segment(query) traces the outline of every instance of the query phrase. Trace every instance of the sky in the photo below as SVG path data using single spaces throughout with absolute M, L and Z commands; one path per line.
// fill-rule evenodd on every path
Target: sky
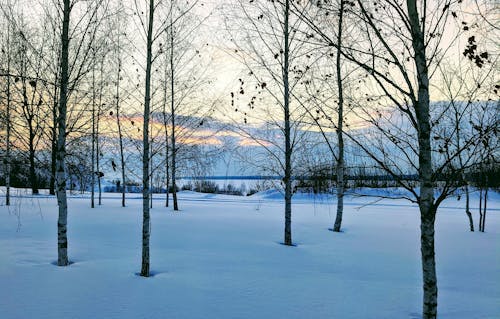
M 221 10 L 221 6 L 236 2 L 230 0 L 218 1 L 200 1 L 193 12 L 205 22 L 191 33 L 188 41 L 182 45 L 192 51 L 200 50 L 200 59 L 195 55 L 183 64 L 181 77 L 184 82 L 192 81 L 190 73 L 198 67 L 203 66 L 202 74 L 205 79 L 201 88 L 190 93 L 196 98 L 186 100 L 183 107 L 177 111 L 181 114 L 199 115 L 208 114 L 220 121 L 235 124 L 243 124 L 258 125 L 273 118 L 280 120 L 280 108 L 273 99 L 268 97 L 257 100 L 257 107 L 250 112 L 248 105 L 252 95 L 256 95 L 250 82 L 249 69 L 240 62 L 252 54 L 245 51 L 246 46 L 236 45 L 228 40 L 232 35 L 224 31 L 227 21 L 236 14 Z M 137 30 L 139 20 L 133 14 L 132 0 L 122 2 L 131 7 L 127 12 L 132 15 L 123 30 L 132 37 L 132 50 L 124 56 L 127 70 L 129 84 L 137 86 L 132 93 L 133 98 L 126 102 L 124 111 L 129 117 L 140 112 L 142 106 L 143 76 L 143 38 Z M 484 69 L 452 68 L 455 63 L 467 64 L 466 59 L 461 54 L 467 38 L 476 31 L 469 31 L 447 51 L 450 57 L 441 70 L 435 70 L 431 97 L 434 101 L 446 99 L 446 92 L 442 88 L 439 72 L 450 70 L 458 78 L 450 80 L 457 87 L 457 79 L 472 77 L 476 79 L 487 78 L 491 82 L 498 81 L 498 72 L 488 73 Z M 444 29 L 444 43 L 450 40 L 455 28 L 463 26 L 462 22 L 472 17 L 466 12 L 475 9 L 470 1 L 465 7 L 465 12 L 455 19 L 451 19 Z M 363 78 L 363 83 L 352 87 L 353 97 L 358 99 L 358 103 L 369 105 L 366 101 L 366 94 L 380 93 L 380 90 L 373 90 L 373 83 L 367 83 Z M 46 0 L 34 1 L 19 0 L 20 7 L 29 19 L 37 19 L 41 12 L 41 3 Z M 202 130 L 190 136 L 191 142 L 199 143 L 197 136 L 205 135 L 206 142 L 217 144 L 217 140 L 212 139 L 210 132 Z M 351 116 L 347 118 L 352 128 L 363 127 L 363 123 Z M 165 9 L 159 8 L 157 18 L 157 27 L 165 20 Z M 238 94 L 240 87 L 240 78 L 246 81 L 244 89 L 248 90 L 244 95 Z M 156 91 L 155 98 L 158 112 L 161 98 L 161 89 Z M 161 69 L 163 63 L 159 58 L 152 69 Z M 494 29 L 486 36 L 494 39 L 499 30 Z M 194 104 L 211 111 L 209 112 L 195 110 Z M 335 94 L 331 93 L 330 107 L 334 107 Z M 156 80 L 161 81 L 160 71 L 153 74 Z M 88 5 L 81 1 L 79 11 Z M 231 104 L 231 93 L 235 94 L 234 105 Z M 241 143 L 248 145 L 255 144 L 248 140 Z M 485 48 L 494 48 L 485 41 Z M 182 85 L 178 84 L 175 89 L 180 89 Z M 146 1 L 137 1 L 145 5 Z M 457 97 L 466 98 L 465 94 Z M 134 120 L 139 125 L 140 119 Z M 154 84 L 159 87 L 159 81 Z M 315 130 L 310 126 L 306 128 Z M 357 82 L 355 78 L 352 82 Z

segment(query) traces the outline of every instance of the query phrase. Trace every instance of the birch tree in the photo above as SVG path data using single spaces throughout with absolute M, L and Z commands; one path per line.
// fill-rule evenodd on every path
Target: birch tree
M 437 88 L 442 95 L 446 97 L 446 101 L 442 107 L 439 123 L 435 127 L 433 134 L 433 140 L 442 146 L 438 149 L 438 155 L 450 159 L 457 152 L 455 160 L 451 160 L 448 171 L 450 178 L 457 180 L 457 187 L 462 190 L 458 195 L 458 199 L 465 194 L 465 209 L 470 231 L 475 231 L 470 201 L 471 185 L 471 177 L 479 166 L 491 155 L 487 150 L 498 143 L 498 118 L 495 114 L 498 110 L 498 92 L 495 88 L 497 80 L 494 74 L 496 69 L 498 56 L 493 56 L 489 62 L 472 60 L 466 57 L 461 57 L 453 63 L 447 62 L 439 66 L 439 74 L 442 83 Z M 481 68 L 477 67 L 477 62 L 481 63 Z
M 196 119 L 194 125 L 185 121 L 181 115 L 189 114 L 192 118 L 205 117 L 210 110 L 206 98 L 202 106 L 193 96 L 201 96 L 203 87 L 206 82 L 206 74 L 208 67 L 200 57 L 204 53 L 202 48 L 196 46 L 200 46 L 195 36 L 198 32 L 202 32 L 201 28 L 204 21 L 212 12 L 208 12 L 198 16 L 194 11 L 201 1 L 182 2 L 171 0 L 167 20 L 168 24 L 165 33 L 165 44 L 163 54 L 165 58 L 165 77 L 164 81 L 165 91 L 170 96 L 164 98 L 169 100 L 169 133 L 166 123 L 168 114 L 164 113 L 165 136 L 169 136 L 169 140 L 165 141 L 167 159 L 171 160 L 167 165 L 170 172 L 167 177 L 167 183 L 171 180 L 173 207 L 174 211 L 178 211 L 179 207 L 177 195 L 177 178 L 179 162 L 179 152 L 182 147 L 180 140 L 184 139 L 199 126 L 203 119 Z
M 44 106 L 45 102 L 44 100 L 42 86 L 37 79 L 41 77 L 40 73 L 44 70 L 41 59 L 34 54 L 30 46 L 34 47 L 34 50 L 42 54 L 44 53 L 43 40 L 41 46 L 31 39 L 32 35 L 28 34 L 25 30 L 19 29 L 18 34 L 20 35 L 16 46 L 17 49 L 15 63 L 15 71 L 17 75 L 15 79 L 16 97 L 16 101 L 19 106 L 16 118 L 18 119 L 16 126 L 18 132 L 19 140 L 23 142 L 28 150 L 29 164 L 29 183 L 33 194 L 39 194 L 36 153 L 44 128 L 45 110 Z M 22 28 L 24 26 L 18 25 Z
M 3 61 L 6 61 L 6 65 L 2 66 L 5 68 L 2 76 L 5 80 L 5 113 L 4 122 L 6 132 L 5 139 L 5 156 L 4 160 L 6 193 L 5 194 L 5 204 L 10 207 L 10 195 L 11 157 L 11 86 L 11 24 L 8 19 L 4 19 L 7 21 L 6 35 L 2 42 L 2 55 Z M 2 14 L 6 14 L 4 10 Z
M 448 159 L 435 156 L 437 145 L 432 143 L 432 133 L 435 128 L 438 114 L 431 112 L 431 96 L 436 68 L 449 51 L 465 27 L 460 25 L 460 2 L 443 0 L 433 2 L 413 0 L 406 0 L 402 4 L 396 1 L 384 1 L 369 3 L 358 0 L 346 2 L 350 17 L 349 21 L 356 25 L 356 30 L 351 33 L 348 45 L 339 46 L 330 29 L 322 25 L 324 8 L 329 6 L 329 2 L 318 2 L 317 15 L 304 14 L 296 5 L 297 12 L 309 25 L 320 46 L 331 46 L 339 49 L 344 60 L 354 64 L 366 71 L 366 88 L 371 88 L 373 93 L 365 95 L 359 94 L 358 98 L 364 110 L 357 114 L 377 131 L 384 142 L 376 147 L 374 140 L 349 132 L 344 135 L 371 157 L 374 163 L 393 177 L 408 193 L 400 195 L 418 204 L 420 212 L 421 254 L 423 281 L 423 304 L 422 315 L 424 319 L 437 318 L 437 282 L 434 243 L 434 227 L 437 210 L 442 201 L 453 193 L 454 181 L 438 187 L 438 179 L 449 167 L 450 161 L 455 159 L 461 151 L 473 142 L 468 141 Z M 417 171 L 419 180 L 418 190 L 402 178 L 406 169 Z M 398 154 L 389 151 L 388 144 L 397 150 Z M 401 160 L 409 166 L 401 165 Z
M 57 125 L 56 164 L 56 195 L 58 203 L 59 216 L 58 221 L 58 266 L 69 266 L 68 252 L 67 225 L 68 210 L 66 189 L 67 185 L 67 172 L 65 163 L 67 152 L 67 135 L 77 130 L 84 110 L 76 108 L 77 103 L 73 103 L 72 108 L 68 108 L 69 99 L 72 94 L 76 102 L 80 101 L 74 94 L 90 71 L 89 63 L 92 44 L 103 17 L 93 19 L 98 14 L 98 10 L 105 1 L 101 0 L 92 1 L 88 7 L 75 9 L 83 3 L 77 1 L 63 0 L 61 5 L 57 7 L 62 10 L 61 46 L 60 63 L 59 69 L 60 73 L 60 82 L 58 90 L 59 96 L 57 115 Z M 70 31 L 70 22 L 71 14 L 80 14 L 79 23 Z M 70 42 L 78 35 L 79 42 Z
M 92 48 L 92 89 L 92 120 L 91 118 L 92 126 L 91 138 L 92 142 L 92 175 L 91 198 L 91 207 L 94 208 L 94 197 L 95 179 L 97 176 L 98 196 L 98 206 L 102 205 L 102 177 L 104 176 L 101 170 L 101 164 L 102 152 L 100 140 L 100 122 L 103 115 L 107 109 L 104 100 L 106 92 L 104 91 L 108 85 L 105 68 L 105 64 L 109 61 L 108 57 L 109 53 L 108 44 L 104 38 L 101 38 L 98 44 Z M 98 75 L 96 80 L 96 66 L 98 69 Z
M 303 35 L 301 23 L 291 12 L 292 1 L 252 1 L 248 3 L 236 1 L 234 8 L 227 10 L 232 10 L 234 15 L 228 17 L 226 24 L 234 50 L 233 54 L 246 66 L 248 72 L 237 80 L 239 88 L 231 93 L 231 105 L 236 114 L 240 114 L 245 124 L 240 127 L 240 133 L 265 149 L 268 156 L 266 164 L 275 163 L 274 172 L 281 176 L 284 190 L 284 245 L 293 245 L 292 234 L 292 225 L 293 165 L 294 152 L 300 143 L 300 125 L 305 113 L 300 107 L 301 101 L 298 85 L 311 66 L 304 61 L 307 51 L 306 42 L 299 38 Z M 269 127 L 268 134 L 270 138 L 254 136 L 254 131 L 245 126 L 251 121 L 262 126 Z M 278 131 L 279 135 L 274 135 L 275 131 L 271 127 Z M 246 103 L 244 107 L 240 103 Z
M 70 17 L 72 6 L 69 0 L 63 0 L 63 10 L 62 12 L 63 18 L 61 38 L 61 68 L 60 97 L 58 107 L 58 136 L 56 152 L 56 192 L 59 209 L 58 226 L 58 266 L 65 266 L 69 265 L 68 255 L 67 222 L 68 213 L 66 187 L 66 169 L 65 165 L 66 149 L 66 119 L 68 91 L 69 73 L 69 55 L 70 35 L 69 31 L 70 21 Z
M 6 158 L 10 163 L 10 150 L 12 133 L 16 136 L 19 147 L 28 151 L 29 173 L 28 184 L 32 190 L 32 194 L 38 194 L 39 192 L 36 152 L 45 126 L 45 118 L 44 81 L 40 80 L 45 69 L 42 56 L 46 49 L 44 35 L 37 29 L 32 27 L 27 23 L 25 15 L 18 9 L 19 3 L 8 3 L 7 5 L 1 4 L 0 8 L 7 21 L 7 41 L 9 47 L 4 49 L 7 54 L 7 68 L 5 76 L 7 80 L 7 87 L 6 95 L 7 105 L 6 116 L 7 154 Z M 10 197 L 10 168 L 8 167 L 7 181 L 7 192 Z
M 150 274 L 150 256 L 149 252 L 150 228 L 150 217 L 149 198 L 150 194 L 149 189 L 149 165 L 150 161 L 149 156 L 150 147 L 149 142 L 149 126 L 151 95 L 151 71 L 152 59 L 153 31 L 154 13 L 156 8 L 153 0 L 149 0 L 147 26 L 147 37 L 146 44 L 147 48 L 145 82 L 144 108 L 143 137 L 143 148 L 142 163 L 143 167 L 142 178 L 143 212 L 142 252 L 142 263 L 140 275 L 148 278 Z
M 176 158 L 177 152 L 176 145 L 176 141 L 175 102 L 175 95 L 174 72 L 175 72 L 174 65 L 174 45 L 175 41 L 174 37 L 173 8 L 174 1 L 172 1 L 172 6 L 170 12 L 170 18 L 169 34 L 169 49 L 170 83 L 170 93 L 171 131 L 170 135 L 171 139 L 171 144 L 170 148 L 171 152 L 171 171 L 172 187 L 173 207 L 174 211 L 179 211 L 178 205 L 176 183 Z
M 122 31 L 121 27 L 126 20 L 124 14 L 124 10 L 123 5 L 120 5 L 117 11 L 116 22 L 115 20 L 116 25 L 113 26 L 112 31 L 114 43 L 113 42 L 114 57 L 116 60 L 115 96 L 115 113 L 119 146 L 120 168 L 122 188 L 121 189 L 122 197 L 121 201 L 122 207 L 125 207 L 126 201 L 126 177 L 125 173 L 126 169 L 124 147 L 123 143 L 124 135 L 122 130 L 121 115 L 122 117 L 121 108 L 122 101 L 121 88 L 122 79 L 124 74 L 123 66 L 125 39 L 126 33 Z
M 337 188 L 337 209 L 335 222 L 332 230 L 340 233 L 343 213 L 343 204 L 345 184 L 344 175 L 345 170 L 344 165 L 344 148 L 343 131 L 344 109 L 343 82 L 341 60 L 343 18 L 346 1 L 340 0 L 338 27 L 337 43 L 336 66 L 336 71 L 338 91 L 338 110 L 337 114 L 338 118 L 336 132 L 337 130 L 337 139 L 338 149 L 336 170 Z
M 164 68 L 163 88 L 162 103 L 163 107 L 162 114 L 163 128 L 165 135 L 165 182 L 166 188 L 165 207 L 169 207 L 170 179 L 171 181 L 170 172 L 170 158 L 169 154 L 171 149 L 169 139 L 169 130 L 168 126 L 171 121 L 171 112 L 168 116 L 167 109 L 167 89 L 168 81 L 171 76 L 169 76 L 168 60 L 169 60 L 167 55 L 165 55 Z M 176 192 L 175 185 L 174 183 L 172 187 L 172 192 Z

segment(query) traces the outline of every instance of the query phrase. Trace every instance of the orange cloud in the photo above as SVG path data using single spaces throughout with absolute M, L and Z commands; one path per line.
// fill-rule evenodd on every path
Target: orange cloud
M 181 138 L 179 139 L 179 143 L 193 145 L 208 145 L 219 146 L 223 144 L 220 140 L 214 137 L 203 138 L 195 137 L 197 136 L 193 136 L 191 137 Z

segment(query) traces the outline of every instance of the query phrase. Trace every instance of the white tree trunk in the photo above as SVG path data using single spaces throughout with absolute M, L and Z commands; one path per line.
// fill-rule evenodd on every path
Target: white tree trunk
M 6 170 L 5 174 L 6 192 L 6 201 L 5 199 L 6 206 L 10 206 L 10 176 L 11 172 L 10 163 L 11 162 L 10 155 L 10 144 L 11 118 L 10 114 L 11 104 L 11 91 L 10 66 L 11 62 L 10 39 L 10 21 L 9 26 L 7 32 L 7 87 L 6 91 L 7 95 L 6 118 L 6 156 L 5 160 Z
M 95 180 L 96 174 L 95 163 L 96 149 L 95 151 L 96 141 L 96 96 L 95 89 L 96 85 L 95 78 L 95 69 L 92 65 L 92 125 L 91 148 L 91 204 L 91 208 L 95 208 Z M 93 61 L 95 61 L 96 55 L 93 49 Z
M 65 166 L 66 146 L 66 124 L 67 102 L 68 90 L 69 68 L 69 44 L 70 40 L 69 35 L 70 13 L 71 9 L 70 0 L 63 0 L 63 22 L 61 40 L 62 44 L 61 55 L 61 78 L 58 121 L 58 136 L 56 154 L 56 190 L 59 210 L 58 225 L 58 266 L 65 266 L 69 265 L 68 255 L 67 224 L 67 218 L 68 214 L 67 205 L 66 182 L 66 170 Z
M 284 242 L 285 245 L 292 245 L 291 212 L 292 214 L 292 173 L 291 160 L 292 154 L 291 139 L 290 116 L 289 66 L 289 45 L 290 47 L 289 38 L 289 27 L 290 5 L 290 0 L 285 0 L 284 24 L 283 28 L 284 38 L 284 62 L 282 70 L 284 90 L 284 120 L 285 150 L 285 170 L 284 174 L 285 192 L 285 219 Z
M 474 224 L 472 214 L 470 210 L 470 193 L 468 185 L 465 185 L 466 205 L 466 214 L 468 218 L 469 222 L 469 228 L 471 232 L 474 232 Z
M 171 103 L 171 121 L 172 125 L 171 136 L 171 169 L 172 189 L 173 207 L 174 211 L 179 211 L 178 203 L 176 185 L 176 157 L 177 153 L 176 144 L 175 119 L 175 113 L 174 75 L 174 61 L 173 57 L 174 51 L 174 43 L 173 20 L 173 12 L 170 13 L 170 67 Z
M 121 192 L 122 194 L 122 207 L 125 207 L 126 203 L 125 202 L 126 198 L 125 197 L 126 188 L 125 173 L 125 163 L 123 145 L 123 136 L 120 119 L 120 75 L 122 64 L 121 66 L 121 61 L 120 52 L 118 52 L 118 68 L 117 72 L 116 93 L 116 117 L 118 132 L 119 141 L 120 161 L 121 168 L 122 186 Z M 120 50 L 120 39 L 118 36 L 118 50 Z
M 420 195 L 418 202 L 421 216 L 421 249 L 423 280 L 423 311 L 422 315 L 423 319 L 433 319 L 437 318 L 437 302 L 438 292 L 435 260 L 434 237 L 434 229 L 436 210 L 434 203 L 434 184 L 432 178 L 431 133 L 429 105 L 430 101 L 429 96 L 429 83 L 425 43 L 424 36 L 420 24 L 421 23 L 418 12 L 416 0 L 407 0 L 407 7 L 412 36 L 412 46 L 415 54 L 414 58 L 417 72 L 418 90 L 417 102 L 414 106 L 418 125 L 419 167 Z
M 143 192 L 143 222 L 142 245 L 142 262 L 140 276 L 149 277 L 150 273 L 150 251 L 149 247 L 150 237 L 150 221 L 149 198 L 150 194 L 149 189 L 149 124 L 150 110 L 151 94 L 150 90 L 151 84 L 152 45 L 153 22 L 154 14 L 154 0 L 150 0 L 149 5 L 149 13 L 147 39 L 147 53 L 146 68 L 145 91 L 144 113 L 143 134 L 143 176 L 142 180 Z
M 337 46 L 336 66 L 337 76 L 337 82 L 339 98 L 338 103 L 337 139 L 338 143 L 338 152 L 336 169 L 337 189 L 337 210 L 336 217 L 333 229 L 336 232 L 340 232 L 343 214 L 343 204 L 345 183 L 344 172 L 344 151 L 343 128 L 343 107 L 344 103 L 343 92 L 341 66 L 342 31 L 343 16 L 345 1 L 341 0 L 340 7 Z
M 103 74 L 104 60 L 105 56 L 101 56 L 101 62 L 99 76 L 100 81 L 99 86 L 99 96 L 97 108 L 97 113 L 95 137 L 96 145 L 96 167 L 98 175 L 97 174 L 98 180 L 98 206 L 102 205 L 102 183 L 101 179 L 100 160 L 100 155 L 101 153 L 99 136 L 100 132 L 100 118 L 102 111 L 102 106 Z
M 165 62 L 164 68 L 163 99 L 162 98 L 163 110 L 163 122 L 165 137 L 165 180 L 166 190 L 165 203 L 165 207 L 169 207 L 169 194 L 170 176 L 169 153 L 169 146 L 168 123 L 166 110 L 167 108 L 167 80 L 169 79 L 169 75 L 167 65 Z
M 50 137 L 51 135 L 51 173 L 49 185 L 49 192 L 51 195 L 55 195 L 56 183 L 55 179 L 56 177 L 56 164 L 57 142 L 57 132 L 58 110 L 58 96 L 59 88 L 57 83 L 59 80 L 59 67 L 57 72 L 56 72 L 54 88 L 53 97 L 54 100 L 52 110 L 52 117 L 53 125 L 51 128 Z

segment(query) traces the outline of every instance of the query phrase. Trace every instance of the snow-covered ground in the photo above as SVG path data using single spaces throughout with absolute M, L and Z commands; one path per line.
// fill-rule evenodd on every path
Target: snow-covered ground
M 57 206 L 54 198 L 47 196 L 14 198 L 12 207 L 0 206 L 0 319 L 114 318 L 214 318 L 219 319 L 251 318 L 318 319 L 322 318 L 361 319 L 419 318 L 421 309 L 421 278 L 419 244 L 419 216 L 417 208 L 404 201 L 378 201 L 366 206 L 373 199 L 347 197 L 342 234 L 326 230 L 332 225 L 335 212 L 334 202 L 328 198 L 315 198 L 305 195 L 298 196 L 293 207 L 293 237 L 298 247 L 281 246 L 283 231 L 283 206 L 276 193 L 269 192 L 243 197 L 180 192 L 180 213 L 174 213 L 163 205 L 163 198 L 156 194 L 152 214 L 151 261 L 152 278 L 143 278 L 136 275 L 140 268 L 142 215 L 140 194 L 130 194 L 127 208 L 120 207 L 119 194 L 104 194 L 103 205 L 90 210 L 88 195 L 71 197 L 69 201 L 69 254 L 73 264 L 68 267 L 55 267 Z M 500 318 L 500 197 L 493 193 L 490 200 L 485 233 L 468 232 L 467 220 L 462 208 L 465 200 L 448 199 L 439 211 L 436 226 L 436 243 L 439 292 L 439 318 L 460 319 Z M 477 223 L 477 195 L 472 202 Z

